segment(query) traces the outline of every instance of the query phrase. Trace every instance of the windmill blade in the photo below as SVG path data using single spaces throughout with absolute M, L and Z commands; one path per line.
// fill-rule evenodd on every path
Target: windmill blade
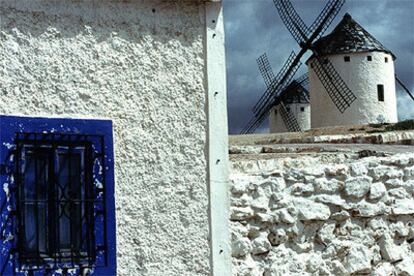
M 254 117 L 252 118 L 241 132 L 241 134 L 246 134 L 254 132 L 257 128 L 261 125 L 268 115 L 272 107 L 280 103 L 281 99 L 281 92 L 284 91 L 301 65 L 300 58 L 304 53 L 300 53 L 293 61 L 289 62 L 290 58 L 286 64 L 288 69 L 283 68 L 278 75 L 280 75 L 282 71 L 284 75 L 280 77 L 277 82 L 278 77 L 275 78 L 271 85 L 266 90 L 265 94 L 269 94 L 262 100 L 262 102 L 259 106 L 254 113 Z
M 395 78 L 397 82 L 403 89 L 411 98 L 414 102 L 414 97 L 412 93 L 409 90 L 402 82 L 397 76 L 396 74 L 395 77 Z
M 253 112 L 257 112 L 258 110 L 262 109 L 264 105 L 268 102 L 272 95 L 275 95 L 275 90 L 278 89 L 281 83 L 285 82 L 284 78 L 288 77 L 290 71 L 294 70 L 295 67 L 299 67 L 301 64 L 300 59 L 304 52 L 302 51 L 297 55 L 292 51 L 284 65 L 275 78 L 273 78 L 270 84 L 267 88 L 265 92 L 253 108 Z
M 307 26 L 300 17 L 289 1 L 285 0 L 273 0 L 275 6 L 284 24 L 292 35 L 299 45 L 303 44 L 307 42 L 307 35 L 309 31 Z
M 329 27 L 334 19 L 341 9 L 344 4 L 345 4 L 345 0 L 330 0 L 325 6 L 323 10 L 321 11 L 319 15 L 309 28 L 309 33 L 307 34 L 311 37 L 313 37 L 312 41 L 319 39 Z
M 279 107 L 280 105 L 280 111 L 282 119 L 285 125 L 289 132 L 300 132 L 302 131 L 298 122 L 294 114 L 290 111 L 289 112 L 283 102 L 280 102 Z
M 333 102 L 340 112 L 343 113 L 357 98 L 353 92 L 349 88 L 343 80 L 335 69 L 332 63 L 326 58 L 316 56 L 313 63 L 313 68 L 316 74 Z
M 262 55 L 257 59 L 257 61 L 258 67 L 261 74 L 267 87 L 269 87 L 270 86 L 272 81 L 275 77 L 267 56 L 266 53 Z

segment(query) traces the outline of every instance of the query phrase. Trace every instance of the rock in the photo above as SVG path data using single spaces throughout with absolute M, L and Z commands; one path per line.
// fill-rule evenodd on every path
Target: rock
M 335 260 L 331 262 L 332 271 L 334 275 L 341 275 L 345 276 L 349 275 L 349 274 L 346 269 L 343 265 L 339 260 Z
M 328 219 L 330 215 L 330 211 L 329 207 L 323 204 L 319 203 L 303 198 L 294 198 L 293 200 L 295 207 L 298 211 L 298 215 L 299 219 L 307 221 L 310 220 L 326 220 Z
M 391 237 L 387 234 L 386 234 L 379 240 L 380 251 L 383 258 L 388 261 L 393 262 L 397 261 L 402 259 L 403 253 L 399 246 L 396 245 Z
M 391 224 L 389 227 L 390 231 L 394 234 L 396 238 L 406 237 L 408 236 L 410 231 L 409 227 L 408 227 L 401 221 L 399 221 L 399 222 Z
M 371 184 L 372 182 L 372 178 L 367 176 L 361 176 L 359 177 L 349 178 L 349 179 L 345 181 L 345 185 L 344 189 L 347 196 L 358 198 L 365 196 L 365 195 L 370 189 Z
M 280 229 L 277 229 L 273 232 L 272 232 L 268 235 L 268 239 L 273 246 L 277 246 L 281 244 L 286 242 L 288 240 L 288 236 L 286 234 L 285 230 L 281 228 L 278 228 Z
M 332 214 L 330 218 L 334 220 L 341 221 L 348 219 L 350 217 L 349 213 L 345 210 L 341 210 L 340 212 L 334 213 Z
M 386 276 L 395 275 L 395 271 L 394 266 L 389 263 L 385 262 L 387 263 L 382 263 L 377 266 L 371 275 L 380 276 Z
M 341 164 L 337 164 L 339 165 L 328 166 L 330 167 L 325 168 L 325 174 L 328 176 L 338 177 L 339 176 L 345 176 L 348 172 L 349 169 L 348 166 Z
M 292 216 L 288 211 L 287 209 L 281 209 L 280 211 L 279 209 L 277 213 L 280 220 L 280 221 L 288 224 L 292 224 L 296 221 L 295 220 Z
M 380 182 L 375 182 L 377 183 L 373 183 L 370 188 L 369 199 L 374 200 L 376 200 L 381 198 L 385 195 L 386 191 L 386 188 L 384 184 Z
M 313 198 L 315 201 L 316 202 L 325 203 L 323 204 L 333 205 L 341 207 L 346 205 L 346 201 L 343 199 L 338 195 L 318 195 L 313 197 Z
M 399 263 L 395 265 L 396 269 L 397 272 L 399 276 L 410 276 L 414 275 L 414 264 L 413 259 L 407 256 L 406 258 L 405 258 Z
M 244 225 L 239 222 L 232 222 L 231 220 L 230 225 L 231 233 L 234 233 L 244 237 L 247 237 L 248 233 L 248 229 Z
M 407 215 L 414 214 L 414 200 L 412 199 L 396 199 L 395 202 L 394 206 L 392 209 L 392 213 L 395 215 Z
M 249 207 L 231 207 L 231 220 L 236 221 L 240 221 L 248 219 L 253 217 L 254 215 L 254 214 L 253 210 Z
M 320 177 L 324 175 L 324 170 L 321 166 L 317 166 L 315 163 L 315 166 L 307 167 L 303 168 L 305 169 L 300 170 L 300 173 L 304 175 L 312 176 L 316 177 Z
M 247 191 L 247 189 L 250 183 L 249 181 L 241 179 L 236 179 L 238 180 L 232 180 L 231 191 L 234 194 L 242 194 Z
M 391 197 L 397 198 L 399 199 L 410 198 L 411 196 L 404 188 L 400 187 L 400 188 L 391 189 L 388 191 L 388 195 Z
M 366 164 L 358 162 L 356 163 L 352 163 L 350 166 L 350 171 L 352 176 L 360 176 L 365 175 L 369 172 L 368 171 Z
M 314 188 L 312 184 L 297 183 L 289 187 L 289 190 L 292 192 L 290 193 L 297 196 L 304 195 L 309 195 L 314 192 Z
M 242 237 L 241 235 L 235 234 L 233 232 L 232 237 L 231 247 L 232 249 L 232 256 L 237 257 L 245 256 L 245 255 L 249 254 L 252 248 L 250 240 L 246 237 Z
M 370 271 L 371 267 L 371 263 L 372 255 L 369 249 L 363 245 L 361 244 L 354 244 L 351 248 L 348 255 L 345 258 L 345 267 L 349 274 L 350 273 L 365 273 Z
M 368 203 L 368 202 L 363 201 L 359 203 L 358 202 L 356 209 L 353 209 L 357 211 L 356 217 L 372 217 L 374 216 L 386 214 L 388 210 L 384 203 L 380 202 L 375 204 Z
M 374 181 L 383 181 L 388 179 L 397 178 L 402 178 L 404 175 L 402 171 L 400 170 L 398 170 L 393 167 L 385 166 L 381 165 L 374 168 L 371 168 L 369 171 L 369 175 L 373 177 Z
M 315 190 L 316 192 L 321 193 L 334 194 L 342 190 L 344 185 L 344 183 L 343 182 L 336 179 L 332 179 L 328 180 L 325 178 L 318 178 L 313 181 Z
M 409 180 L 414 179 L 414 166 L 406 168 L 404 170 L 404 179 L 405 181 Z
M 275 221 L 275 216 L 271 214 L 263 213 L 256 213 L 255 216 L 256 219 L 258 219 L 258 221 L 265 223 L 270 223 Z
M 335 238 L 334 231 L 336 227 L 336 222 L 332 221 L 331 221 L 323 224 L 319 231 L 319 236 L 324 243 L 327 244 L 331 243 Z
M 261 254 L 268 252 L 271 248 L 272 247 L 267 237 L 266 233 L 261 232 L 259 236 L 252 240 L 252 254 L 256 255 Z

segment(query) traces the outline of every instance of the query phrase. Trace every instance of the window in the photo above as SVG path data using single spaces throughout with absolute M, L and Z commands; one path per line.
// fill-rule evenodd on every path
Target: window
M 367 56 L 367 60 L 370 61 L 372 61 L 372 56 Z
M 350 62 L 350 56 L 344 56 L 344 61 L 346 62 Z
M 384 85 L 380 84 L 378 85 L 377 85 L 378 101 L 383 102 L 384 102 Z
M 304 112 L 306 110 L 304 109 L 306 108 L 302 107 L 300 108 L 301 112 Z
M 288 107 L 286 108 L 287 112 L 290 112 L 291 111 L 290 107 Z
M 385 63 L 388 63 L 388 57 L 385 57 Z
M 10 169 L 10 187 L 10 208 L 14 223 L 7 229 L 15 237 L 10 245 L 13 263 L 8 265 L 4 271 L 15 272 L 50 274 L 59 270 L 66 274 L 69 269 L 79 274 L 86 273 L 89 268 L 99 275 L 116 275 L 115 248 L 115 223 L 113 195 L 114 191 L 112 142 L 112 122 L 103 120 L 86 120 L 31 118 L 0 116 L 1 130 L 6 132 L 1 142 L 13 145 L 13 150 L 5 156 L 15 155 L 8 160 Z M 3 148 L 1 157 L 5 153 Z
M 275 115 L 277 115 L 277 109 L 275 109 L 274 112 Z

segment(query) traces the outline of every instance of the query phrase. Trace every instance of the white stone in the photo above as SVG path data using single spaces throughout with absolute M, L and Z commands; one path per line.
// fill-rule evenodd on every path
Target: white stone
M 394 223 L 389 226 L 389 230 L 393 233 L 394 233 L 396 238 L 406 237 L 410 234 L 409 233 L 410 230 L 408 226 L 403 223 L 405 222 L 399 221 L 396 223 Z
M 334 260 L 331 262 L 332 272 L 335 274 L 333 275 L 337 275 L 348 276 L 349 274 L 348 272 L 342 263 L 338 260 Z
M 261 233 L 259 236 L 252 240 L 252 254 L 256 255 L 264 253 L 269 251 L 271 248 L 272 247 L 269 241 L 268 240 L 266 233 Z
M 413 259 L 407 256 L 401 262 L 396 264 L 396 266 L 395 264 L 396 270 L 399 276 L 410 276 L 414 275 L 414 263 Z
M 328 219 L 330 215 L 330 211 L 329 207 L 323 204 L 319 203 L 303 198 L 295 198 L 293 200 L 295 207 L 298 211 L 298 215 L 299 219 L 307 221 L 308 220 L 326 220 Z
M 234 194 L 240 194 L 245 193 L 250 183 L 250 181 L 241 179 L 236 179 L 238 180 L 232 180 L 231 191 Z
M 403 252 L 400 247 L 396 245 L 391 237 L 387 234 L 380 239 L 379 244 L 381 252 L 382 257 L 386 260 L 392 262 L 394 262 L 402 259 L 403 255 Z
M 371 268 L 371 264 L 372 254 L 368 248 L 363 245 L 355 243 L 351 248 L 348 254 L 345 259 L 345 267 L 349 273 L 364 273 L 369 272 Z
M 281 221 L 285 223 L 292 224 L 296 221 L 295 220 L 292 216 L 287 209 L 282 209 L 277 211 L 278 215 L 278 216 L 280 220 Z
M 368 171 L 366 164 L 361 162 L 355 162 L 350 165 L 350 171 L 352 176 L 360 176 L 365 175 L 369 172 Z
M 375 182 L 377 183 L 373 183 L 370 188 L 369 199 L 374 200 L 379 199 L 384 196 L 386 192 L 386 188 L 384 184 L 381 182 Z
M 333 165 L 326 168 L 325 167 L 325 172 L 327 176 L 332 176 L 334 177 L 343 176 L 347 174 L 349 170 L 348 166 L 347 166 L 343 164 L 339 164 L 337 165 Z
M 338 221 L 342 221 L 348 219 L 350 217 L 349 213 L 345 210 L 341 210 L 340 212 L 334 213 L 332 214 L 330 218 Z
M 313 181 L 315 189 L 316 192 L 321 193 L 333 194 L 338 192 L 342 190 L 344 185 L 344 183 L 343 182 L 336 179 L 332 179 L 328 180 L 325 178 L 318 178 Z
M 355 209 L 357 212 L 356 216 L 359 217 L 371 217 L 385 214 L 389 211 L 388 210 L 384 203 L 381 202 L 373 204 L 369 203 L 365 201 L 361 201 L 363 202 L 358 203 L 356 209 Z
M 414 166 L 407 168 L 404 169 L 404 179 L 405 181 L 409 180 L 414 179 Z
M 385 180 L 389 179 L 398 178 L 402 178 L 404 174 L 401 170 L 397 170 L 395 167 L 383 166 L 381 165 L 374 168 L 371 168 L 369 171 L 369 175 L 372 176 L 375 181 Z
M 358 198 L 360 198 L 366 195 L 366 194 L 369 190 L 372 182 L 372 178 L 367 176 L 360 176 L 362 177 L 358 177 L 350 178 L 345 181 L 345 185 L 344 189 L 347 196 Z
M 232 250 L 232 256 L 237 257 L 244 256 L 250 253 L 250 252 L 252 248 L 250 240 L 246 237 L 241 237 L 243 236 L 239 235 L 233 233 L 232 236 L 232 240 L 231 244 Z
M 297 183 L 287 188 L 292 192 L 290 193 L 297 196 L 304 195 L 308 195 L 314 192 L 314 188 L 312 184 L 298 183 Z
M 346 205 L 346 200 L 342 199 L 339 195 L 317 195 L 311 198 L 317 202 L 323 203 L 325 204 L 339 206 L 341 207 Z
M 386 276 L 395 275 L 395 269 L 393 265 L 387 262 L 379 264 L 377 267 L 376 267 L 371 275 L 374 276 Z
M 268 239 L 273 246 L 277 246 L 287 241 L 288 239 L 288 237 L 285 230 L 281 228 L 278 228 L 273 231 L 268 235 Z
M 391 189 L 388 191 L 388 195 L 391 197 L 399 199 L 411 198 L 412 196 L 402 187 L 399 188 Z
M 231 220 L 238 221 L 240 221 L 248 219 L 253 217 L 254 215 L 254 214 L 253 210 L 249 207 L 231 207 Z
M 394 206 L 392 209 L 392 213 L 395 215 L 407 215 L 414 214 L 414 200 L 412 199 L 396 199 L 395 202 Z
M 330 222 L 325 222 L 319 231 L 319 235 L 322 241 L 327 244 L 331 243 L 335 238 L 334 231 L 336 227 L 336 222 L 332 221 L 328 221 Z

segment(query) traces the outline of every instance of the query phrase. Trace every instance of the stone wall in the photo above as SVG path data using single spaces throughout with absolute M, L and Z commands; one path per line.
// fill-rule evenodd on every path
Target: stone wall
M 366 275 L 414 275 L 414 154 L 403 154 L 380 157 L 371 156 L 363 158 L 358 154 L 336 153 L 332 154 L 304 155 L 298 154 L 291 156 L 281 154 L 265 160 L 260 158 L 233 158 L 231 177 L 231 186 L 232 203 L 231 211 L 233 275 Z
M 22 114 L 30 116 L 54 116 L 84 118 L 108 118 L 113 121 L 115 146 L 117 245 L 118 275 L 208 275 L 210 271 L 208 234 L 207 142 L 206 92 L 204 69 L 204 37 L 205 33 L 204 6 L 203 1 L 174 1 L 152 0 L 128 1 L 30 1 L 0 0 L 0 114 Z

